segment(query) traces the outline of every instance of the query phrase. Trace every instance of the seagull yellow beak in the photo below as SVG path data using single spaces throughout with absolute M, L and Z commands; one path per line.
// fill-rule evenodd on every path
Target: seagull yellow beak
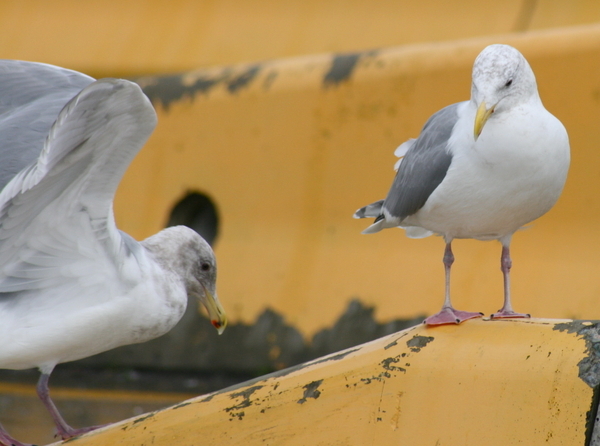
M 477 111 L 475 119 L 474 130 L 474 135 L 475 141 L 479 137 L 487 121 L 491 115 L 494 111 L 495 105 L 487 109 L 485 101 L 482 101 Z
M 216 293 L 212 293 L 206 289 L 204 291 L 204 296 L 201 297 L 201 302 L 205 307 L 207 311 L 212 324 L 218 331 L 219 335 L 223 333 L 227 325 L 227 317 L 225 311 L 220 303 Z

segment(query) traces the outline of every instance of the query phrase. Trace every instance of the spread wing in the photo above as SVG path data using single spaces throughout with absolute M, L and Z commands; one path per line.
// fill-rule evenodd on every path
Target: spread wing
M 22 61 L 0 60 L 0 189 L 4 187 L 17 173 L 37 159 L 44 145 L 44 141 L 59 113 L 66 103 L 95 79 L 77 72 L 49 65 Z
M 116 189 L 126 169 L 155 127 L 156 115 L 149 101 L 136 84 L 124 80 L 104 79 L 89 84 L 64 104 L 48 133 L 38 158 L 15 175 L 0 193 L 0 291 L 6 300 L 29 291 L 44 288 L 50 295 L 53 288 L 60 288 L 62 297 L 67 298 L 75 283 L 85 282 L 104 286 L 116 268 L 114 260 L 117 252 L 132 251 L 132 242 L 124 239 L 116 228 L 112 212 L 112 203 Z M 2 151 L 12 151 L 16 148 L 2 141 Z

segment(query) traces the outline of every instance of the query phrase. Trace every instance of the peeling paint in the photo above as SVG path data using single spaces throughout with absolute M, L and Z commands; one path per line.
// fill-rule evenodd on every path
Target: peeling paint
M 360 59 L 367 56 L 373 56 L 377 54 L 377 51 L 368 51 L 366 52 L 359 52 L 339 54 L 333 56 L 332 64 L 329 70 L 325 75 L 323 81 L 324 87 L 336 86 L 343 82 L 349 80 Z
M 167 111 L 172 103 L 187 98 L 192 99 L 199 94 L 207 94 L 219 84 L 223 84 L 229 93 L 234 94 L 249 86 L 258 75 L 262 68 L 263 64 L 255 64 L 242 68 L 238 74 L 240 67 L 226 67 L 216 70 L 201 70 L 190 72 L 158 76 L 148 76 L 132 79 L 138 84 L 153 103 L 160 103 Z
M 153 417 L 154 417 L 155 412 L 151 412 L 134 420 L 132 424 L 133 425 L 134 425 L 141 422 Z
M 585 383 L 594 388 L 600 385 L 600 323 L 593 321 L 575 320 L 571 322 L 555 324 L 554 329 L 562 332 L 575 333 L 584 339 L 586 344 L 586 350 L 587 356 L 578 363 L 579 369 L 579 376 Z
M 553 329 L 561 332 L 574 333 L 583 338 L 586 344 L 586 352 L 587 356 L 578 363 L 579 371 L 578 376 L 588 385 L 594 389 L 590 409 L 586 414 L 586 446 L 600 444 L 600 421 L 598 418 L 598 414 L 600 402 L 600 323 L 596 321 L 576 320 L 569 322 L 555 324 Z
M 596 427 L 596 425 L 599 421 L 598 416 L 598 411 L 600 403 L 600 385 L 594 388 L 593 396 L 591 404 L 590 409 L 586 414 L 586 426 L 585 438 L 586 436 L 585 446 L 597 446 L 600 442 L 600 433 Z
M 251 406 L 252 402 L 250 398 L 254 392 L 264 387 L 263 385 L 256 385 L 239 392 L 235 392 L 230 395 L 230 399 L 236 399 L 242 396 L 242 401 L 234 406 L 228 407 L 223 410 L 230 414 L 230 419 L 237 418 L 242 421 L 246 411 L 240 410 Z
M 400 362 L 400 360 L 405 356 L 399 355 L 395 356 L 397 357 L 391 357 L 384 359 L 381 363 L 384 369 L 391 371 L 400 371 L 404 373 L 406 373 L 406 369 L 402 367 L 391 365 L 392 364 L 396 364 Z
M 208 73 L 196 76 L 193 82 L 187 82 L 186 74 L 178 74 L 134 79 L 142 88 L 144 92 L 150 99 L 154 103 L 159 102 L 167 111 L 172 103 L 187 97 L 193 99 L 196 94 L 206 94 L 221 82 L 225 81 L 230 76 L 230 69 L 225 69 L 218 75 Z
M 246 387 L 254 384 L 263 383 L 260 387 L 267 385 L 268 381 L 274 378 L 280 378 L 308 367 L 318 364 L 330 361 L 334 361 L 342 359 L 349 354 L 361 349 L 359 348 L 355 348 L 333 355 L 313 361 L 300 364 L 278 371 L 263 375 L 248 381 L 242 382 L 222 389 L 214 392 L 201 400 L 201 402 L 208 402 L 218 395 L 230 392 L 234 390 Z M 279 383 L 277 381 L 272 390 L 274 391 L 279 387 Z
M 373 376 L 366 378 L 361 378 L 360 381 L 365 384 L 370 384 L 374 381 L 383 382 L 385 378 L 391 378 L 391 374 L 389 372 L 385 371 L 386 372 L 381 372 L 379 375 Z
M 390 343 L 385 346 L 384 349 L 386 350 L 390 348 L 398 345 L 398 341 L 409 334 L 409 332 L 407 331 L 405 331 L 396 339 Z
M 415 335 L 415 336 L 406 342 L 407 346 L 409 347 L 412 352 L 419 352 L 423 348 L 429 343 L 434 340 L 434 337 L 426 336 Z
M 262 67 L 260 64 L 250 66 L 247 70 L 240 74 L 236 76 L 227 83 L 227 88 L 230 93 L 235 93 L 239 90 L 249 85 L 253 79 L 257 76 L 260 71 Z
M 404 367 L 398 366 L 391 364 L 398 364 L 402 360 L 408 356 L 405 352 L 394 357 L 390 357 L 383 359 L 380 363 L 384 371 L 376 375 L 366 378 L 361 378 L 361 382 L 368 385 L 375 381 L 381 382 L 385 382 L 385 380 L 396 376 L 389 372 L 401 372 L 405 374 L 407 371 L 406 367 L 410 367 L 410 363 L 404 363 Z M 349 387 L 348 385 L 345 387 Z
M 318 399 L 321 393 L 317 388 L 322 384 L 323 380 L 314 381 L 302 387 L 305 389 L 303 397 L 296 402 L 299 404 L 304 404 L 308 398 Z
M 191 402 L 184 402 L 179 404 L 178 404 L 174 406 L 173 405 L 173 409 L 178 409 L 186 406 L 192 404 Z
M 356 348 L 348 349 L 344 351 L 337 354 L 333 354 L 321 359 L 311 361 L 304 364 L 299 365 L 298 369 L 326 362 L 332 361 L 336 361 L 340 360 L 344 358 L 348 355 L 356 352 L 360 350 L 360 346 Z

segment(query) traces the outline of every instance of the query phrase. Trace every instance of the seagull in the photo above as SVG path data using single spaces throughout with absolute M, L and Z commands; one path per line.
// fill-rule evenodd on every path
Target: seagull
M 74 429 L 65 422 L 50 397 L 48 387 L 49 376 L 57 364 L 80 359 L 124 345 L 145 342 L 168 332 L 180 319 L 185 311 L 188 295 L 196 297 L 206 308 L 212 323 L 220 334 L 228 321 L 216 293 L 216 261 L 210 245 L 194 231 L 184 226 L 170 227 L 140 242 L 116 228 L 113 212 L 113 200 L 118 185 L 129 164 L 155 128 L 157 117 L 149 100 L 136 83 L 115 79 L 97 80 L 74 71 L 39 63 L 5 60 L 0 62 L 0 258 L 0 368 L 13 370 L 37 368 L 42 372 L 37 385 L 38 395 L 49 410 L 60 436 L 65 440 L 95 428 Z M 23 445 L 0 428 L 0 445 Z
M 396 164 L 397 173 L 386 198 L 361 208 L 354 214 L 355 218 L 373 217 L 376 221 L 362 233 L 374 233 L 386 228 L 402 227 L 410 238 L 420 238 L 435 234 L 442 236 L 446 244 L 443 259 L 445 270 L 445 299 L 441 311 L 425 319 L 426 325 L 457 324 L 468 319 L 481 317 L 483 313 L 462 311 L 453 308 L 450 297 L 450 272 L 454 259 L 450 243 L 455 239 L 499 240 L 502 246 L 501 265 L 504 281 L 504 305 L 492 318 L 523 318 L 531 316 L 513 311 L 510 290 L 510 242 L 514 233 L 528 223 L 543 215 L 555 204 L 564 186 L 570 161 L 570 153 L 568 135 L 562 123 L 545 109 L 538 93 L 535 76 L 529 64 L 519 51 L 508 45 L 495 44 L 485 48 L 475 60 L 472 73 L 471 100 L 448 105 L 430 117 L 418 137 L 402 144 L 395 153 L 400 159 Z

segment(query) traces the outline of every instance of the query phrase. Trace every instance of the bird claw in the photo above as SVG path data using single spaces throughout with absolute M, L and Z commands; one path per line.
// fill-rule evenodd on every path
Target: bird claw
M 459 324 L 464 321 L 469 319 L 481 317 L 484 315 L 480 312 L 469 312 L 457 310 L 451 307 L 444 307 L 441 311 L 427 318 L 423 322 L 424 324 L 430 326 L 450 324 Z
M 512 311 L 508 311 L 506 310 L 502 309 L 495 313 L 491 314 L 490 317 L 491 320 L 496 319 L 517 318 L 531 318 L 531 314 L 519 313 L 515 312 L 511 310 Z

